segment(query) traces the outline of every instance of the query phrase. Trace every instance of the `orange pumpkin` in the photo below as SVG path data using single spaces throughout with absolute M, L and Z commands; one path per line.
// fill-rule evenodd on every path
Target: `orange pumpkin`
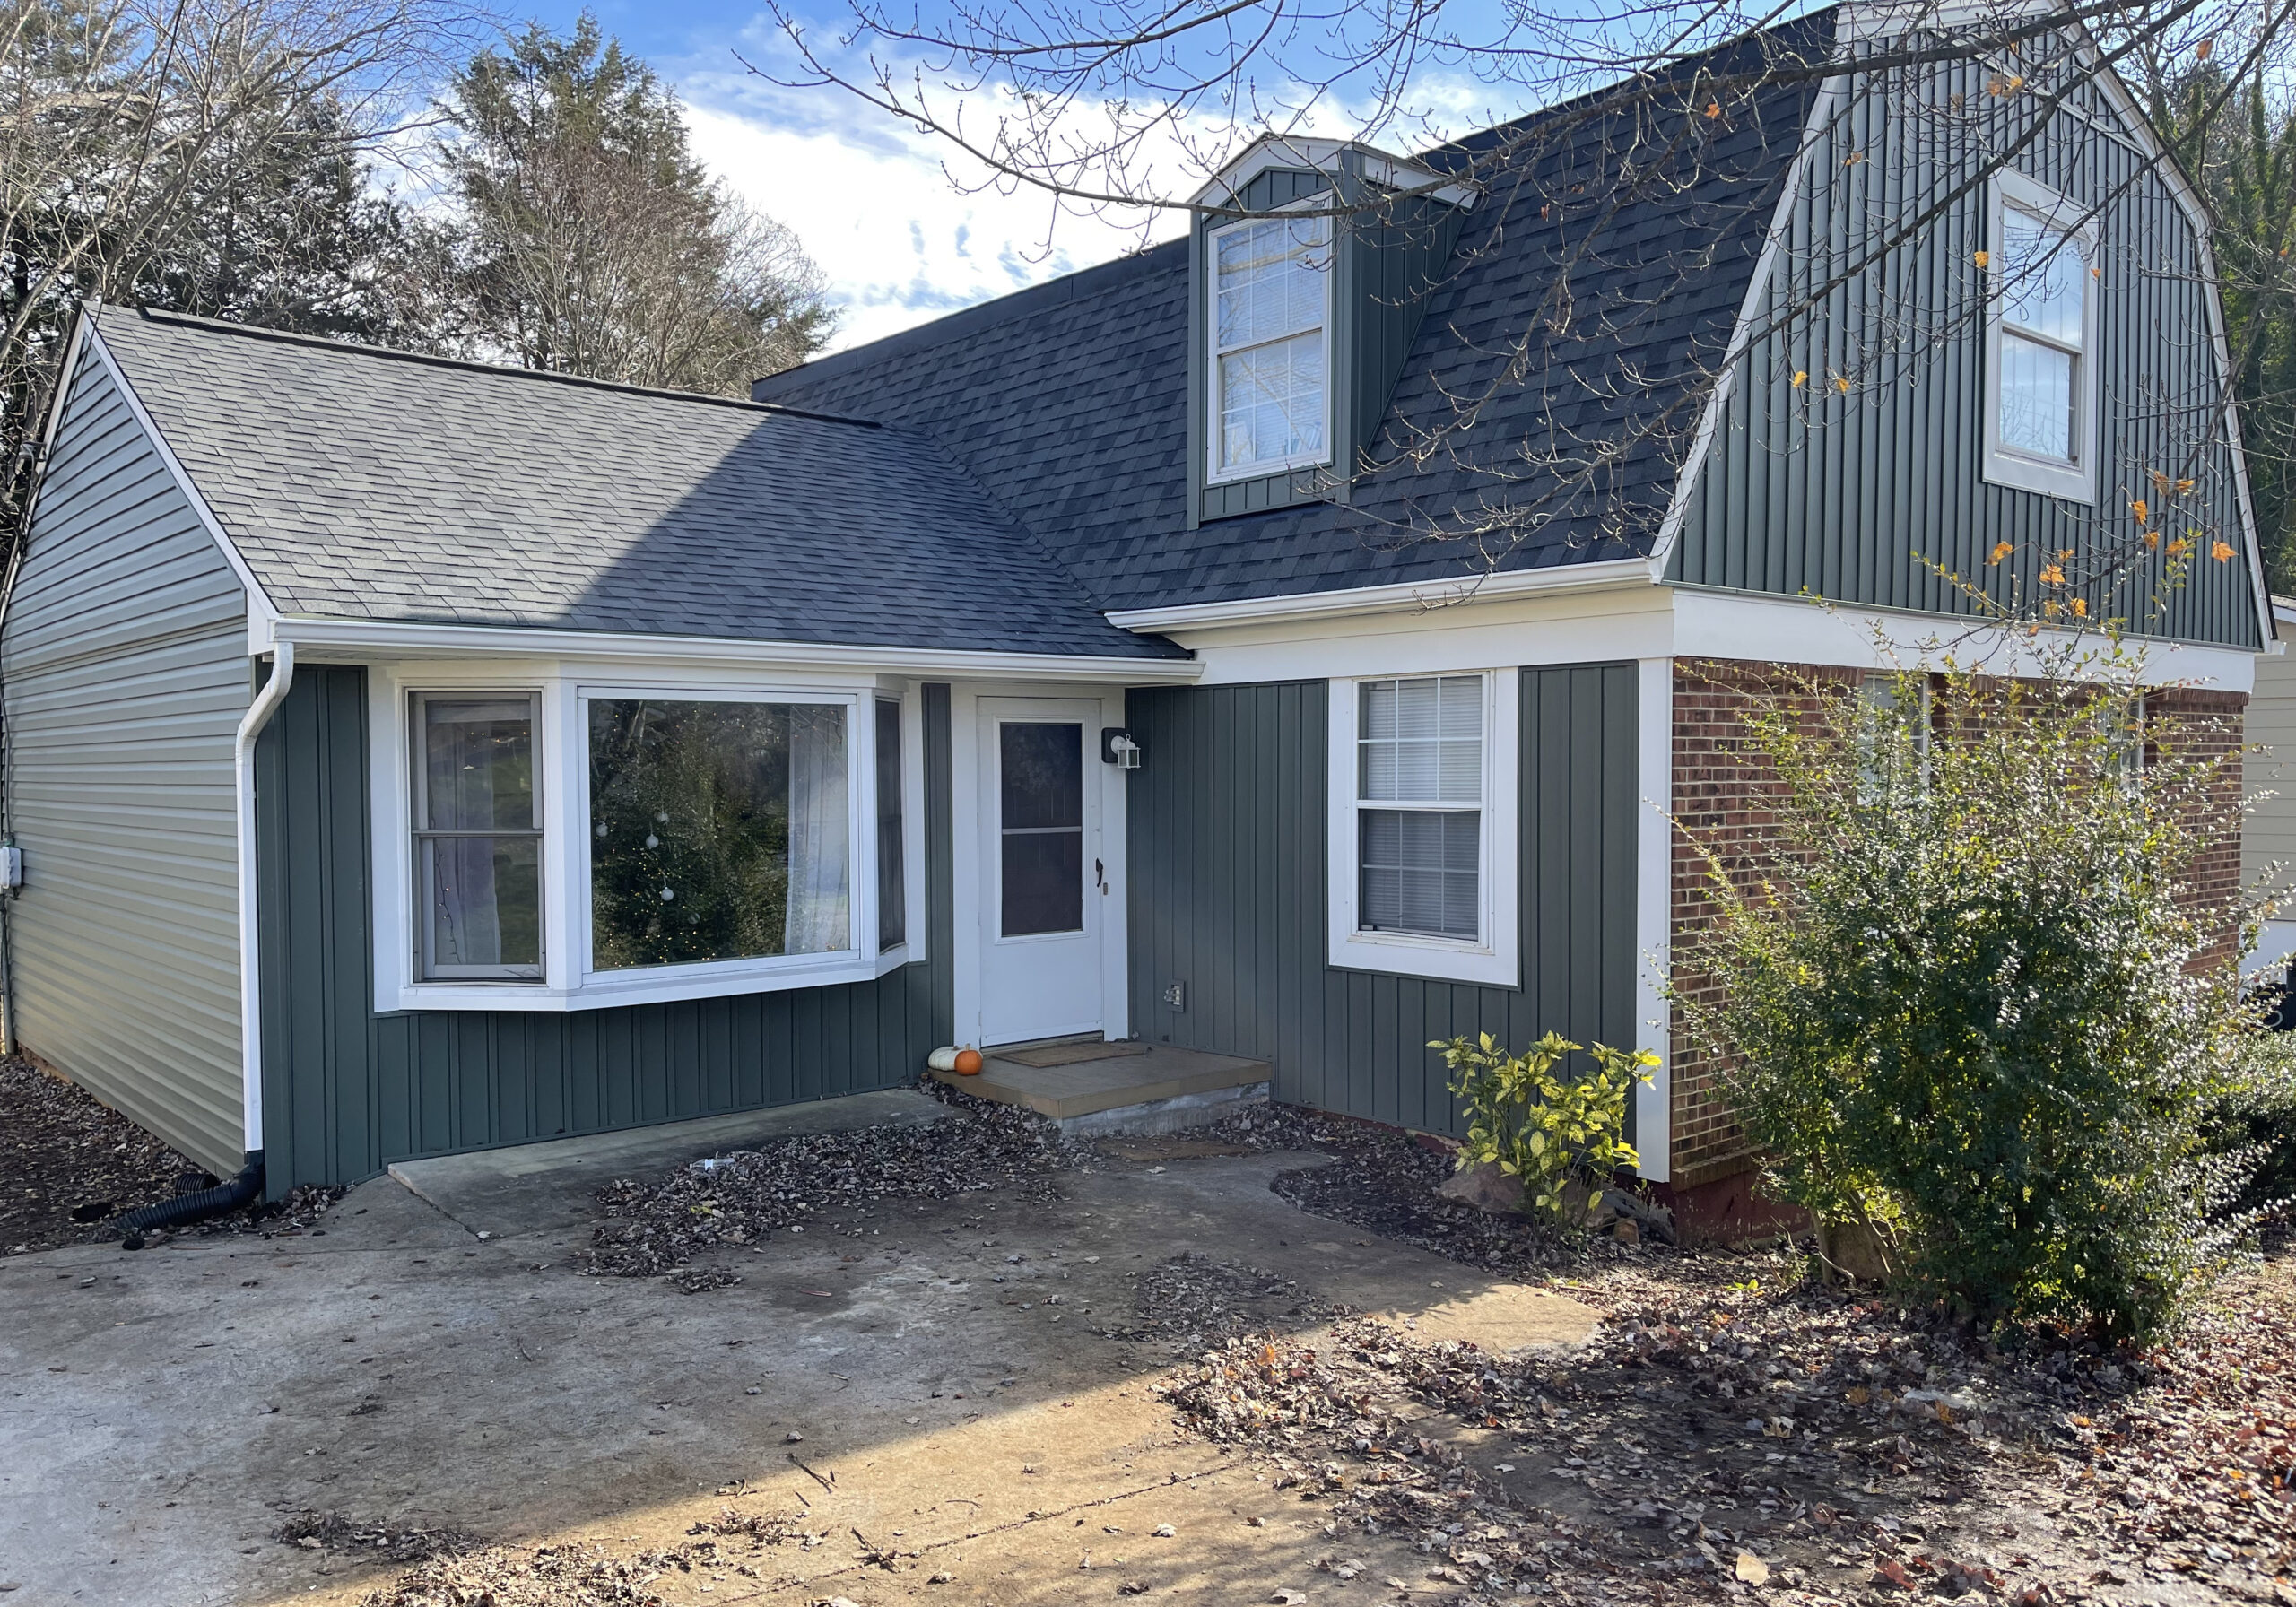
M 959 1050 L 954 1059 L 954 1069 L 959 1074 L 968 1076 L 980 1074 L 985 1063 L 982 1055 L 976 1048 L 965 1047 Z

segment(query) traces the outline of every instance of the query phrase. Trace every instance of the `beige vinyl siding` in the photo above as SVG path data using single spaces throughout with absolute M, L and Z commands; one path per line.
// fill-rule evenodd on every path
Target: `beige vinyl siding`
M 2275 861 L 2283 867 L 2276 880 L 2282 887 L 2296 882 L 2296 653 L 2257 657 L 2254 689 L 2246 711 L 2246 739 L 2267 751 L 2250 755 L 2244 769 L 2253 808 L 2243 831 L 2243 881 L 2253 883 Z M 2276 631 L 2283 643 L 2296 643 L 2296 626 L 2280 624 Z
M 91 352 L 80 362 L 47 470 L 0 643 L 6 735 L 8 823 L 24 854 L 24 887 L 9 912 L 17 1032 L 25 1047 L 213 1170 L 237 1170 L 242 1149 L 233 734 L 251 696 L 243 589 L 100 361 Z

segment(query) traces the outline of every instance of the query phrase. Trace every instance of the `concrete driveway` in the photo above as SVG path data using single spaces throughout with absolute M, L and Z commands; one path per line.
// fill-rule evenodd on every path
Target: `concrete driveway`
M 450 1528 L 521 1545 L 580 1534 L 622 1547 L 673 1543 L 743 1485 L 742 1506 L 800 1513 L 824 1539 L 752 1577 L 677 1575 L 655 1585 L 673 1600 L 1027 1602 L 1151 1593 L 1164 1599 L 1256 1601 L 1306 1579 L 1324 1535 L 1314 1511 L 1222 1447 L 1181 1438 L 1147 1388 L 1171 1352 L 1091 1332 L 1131 1316 L 1133 1275 L 1187 1250 L 1284 1274 L 1318 1298 L 1500 1348 L 1576 1343 L 1593 1318 L 1585 1307 L 1296 1211 L 1268 1190 L 1274 1174 L 1317 1159 L 1292 1154 L 1153 1156 L 1065 1177 L 1053 1202 L 992 1195 L 881 1204 L 843 1231 L 784 1235 L 744 1255 L 739 1285 L 688 1297 L 657 1281 L 587 1279 L 568 1267 L 592 1220 L 585 1199 L 604 1174 L 643 1175 L 745 1136 L 666 1129 L 422 1166 L 361 1186 L 305 1237 L 188 1238 L 134 1255 L 106 1247 L 53 1251 L 0 1261 L 0 1603 L 191 1604 L 350 1601 L 396 1572 L 273 1538 L 286 1514 L 317 1509 L 370 1524 Z M 930 1102 L 900 1094 L 744 1121 L 748 1142 L 775 1129 L 932 1118 Z

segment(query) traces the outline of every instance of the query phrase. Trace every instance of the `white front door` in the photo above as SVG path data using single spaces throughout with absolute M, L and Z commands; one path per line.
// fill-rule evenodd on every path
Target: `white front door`
M 981 1042 L 991 1045 L 1100 1031 L 1104 1028 L 1103 948 L 1109 905 L 1100 807 L 1100 703 L 1091 700 L 982 698 L 980 710 L 983 842 L 981 846 Z

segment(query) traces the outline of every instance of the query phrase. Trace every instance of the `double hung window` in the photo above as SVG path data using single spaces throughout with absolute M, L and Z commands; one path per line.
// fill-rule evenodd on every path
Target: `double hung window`
M 1363 930 L 1474 941 L 1481 938 L 1480 855 L 1482 823 L 1483 681 L 1480 675 L 1368 681 L 1359 683 L 1358 795 L 1359 926 Z
M 1329 462 L 1328 343 L 1326 338 L 1331 259 L 1329 220 L 1322 218 L 1275 218 L 1236 223 L 1210 236 L 1213 281 L 1211 313 L 1211 474 L 1215 481 Z
M 1991 392 L 1987 420 L 1988 479 L 2057 495 L 2086 498 L 2092 493 L 2093 420 L 2094 243 L 2070 205 L 2018 174 L 2004 174 L 1996 197 L 1990 266 L 1994 289 L 1988 320 Z
M 1332 963 L 1346 967 L 1512 985 L 1515 980 L 1514 717 L 1518 678 L 1503 672 L 1396 676 L 1333 684 Z
M 417 915 L 414 931 L 418 974 L 428 979 L 539 979 L 543 970 L 540 832 L 535 783 L 535 734 L 537 699 L 528 692 L 462 697 L 421 696 L 414 702 L 413 840 Z

